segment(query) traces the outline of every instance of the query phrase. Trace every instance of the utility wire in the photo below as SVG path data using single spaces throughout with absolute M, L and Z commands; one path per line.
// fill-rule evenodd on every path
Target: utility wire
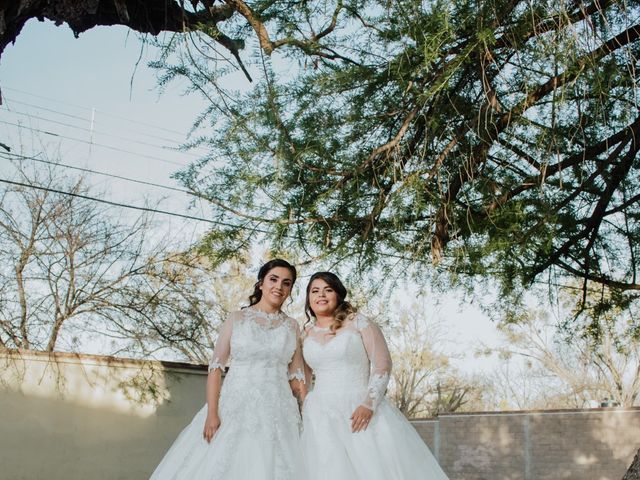
M 139 157 L 143 157 L 154 160 L 183 167 L 186 167 L 187 165 L 153 156 L 133 152 L 129 150 L 123 149 L 116 147 L 99 143 L 93 142 L 87 140 L 71 137 L 60 134 L 18 124 L 1 120 L 0 123 L 42 133 L 53 136 L 83 143 L 109 149 L 116 151 L 135 155 Z
M 95 110 L 107 116 L 132 123 L 154 128 L 160 130 L 167 132 L 174 133 L 181 136 L 185 136 L 184 132 L 179 132 L 175 130 L 168 129 L 164 127 L 130 119 L 125 117 L 120 116 L 101 110 L 97 109 Z M 17 92 L 34 97 L 57 103 L 89 111 L 93 109 L 92 108 L 58 100 L 48 97 L 35 94 L 22 90 L 4 86 L 1 89 Z
M 94 129 L 92 133 L 107 136 L 133 143 L 158 149 L 173 151 L 173 152 L 200 158 L 200 155 L 189 152 L 182 152 L 170 147 L 159 145 L 133 139 L 115 134 L 105 133 Z M 4 110 L 13 114 L 20 115 L 39 120 L 87 132 L 92 132 L 92 130 L 88 128 L 70 124 L 22 112 L 0 109 L 0 110 Z
M 165 185 L 145 181 L 94 170 L 46 160 L 37 157 L 21 155 L 3 152 L 0 151 L 0 158 L 4 158 L 8 160 L 28 160 L 56 166 L 61 166 L 67 168 L 84 172 L 122 180 L 130 182 L 169 190 L 181 193 L 200 199 L 211 201 L 204 196 L 191 191 Z M 256 232 L 267 233 L 266 231 L 260 230 L 255 230 Z M 288 236 L 285 237 L 292 238 Z
M 0 151 L 0 158 L 4 158 L 8 160 L 27 160 L 37 162 L 54 166 L 58 166 L 79 171 L 108 177 L 135 183 L 174 191 L 201 198 L 200 196 L 190 191 L 178 188 L 131 178 L 109 173 L 92 170 L 87 168 L 79 167 L 57 162 L 47 160 L 32 156 L 27 156 Z
M 4 97 L 2 102 L 6 104 L 17 104 L 42 110 L 62 116 L 68 117 L 74 119 L 80 120 L 84 122 L 89 122 L 89 118 L 79 116 L 53 109 L 34 104 Z M 11 111 L 7 106 L 7 110 Z
M 80 194 L 73 193 L 36 185 L 32 185 L 0 178 L 0 182 L 12 185 L 40 190 L 74 197 L 118 207 L 135 210 L 172 216 L 186 219 L 199 221 L 211 224 L 234 228 L 239 226 L 223 222 L 172 212 L 152 208 L 129 205 Z M 252 230 L 253 232 L 269 234 L 268 231 L 256 228 L 243 228 L 246 230 Z
M 68 113 L 34 104 L 13 99 L 8 99 L 4 98 L 6 104 L 17 104 L 41 110 L 58 115 L 81 121 L 87 123 L 90 121 L 88 118 Z M 163 141 L 167 141 L 167 138 L 137 130 L 131 132 L 139 135 Z M 181 134 L 178 132 L 174 132 L 182 138 L 186 138 L 186 134 Z M 7 105 L 7 112 L 18 113 L 12 110 Z M 103 123 L 99 120 L 95 120 L 94 123 L 101 124 Z M 177 139 L 172 141 L 179 143 L 183 141 Z

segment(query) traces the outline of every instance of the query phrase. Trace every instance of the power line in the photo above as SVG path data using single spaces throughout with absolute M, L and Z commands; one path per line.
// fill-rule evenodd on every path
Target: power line
M 62 101 L 57 99 L 36 94 L 15 88 L 9 87 L 3 85 L 1 90 L 7 90 L 16 92 L 27 95 L 33 97 L 43 99 L 48 101 L 81 109 L 90 111 L 92 108 L 80 105 Z
M 42 133 L 53 136 L 83 143 L 109 149 L 120 152 L 135 155 L 139 157 L 143 157 L 154 160 L 183 167 L 186 167 L 187 165 L 153 156 L 138 153 L 112 146 L 67 136 L 60 134 L 18 124 L 1 120 L 0 123 Z
M 89 128 L 79 126 L 42 117 L 22 112 L 13 111 L 5 109 L 0 109 L 0 110 L 4 110 L 13 114 L 20 115 L 39 120 L 87 132 L 91 132 L 138 144 L 151 147 L 153 148 L 167 150 L 182 154 L 200 158 L 200 155 L 189 152 L 182 152 L 178 151 L 173 148 L 165 146 L 152 144 L 150 143 L 137 140 L 122 136 L 89 129 Z M 90 143 L 94 145 L 94 142 Z
M 124 117 L 99 109 L 95 109 L 95 110 L 107 116 L 132 123 L 141 125 L 176 134 L 181 136 L 185 136 L 184 132 L 180 132 L 156 125 L 134 120 Z M 84 110 L 92 111 L 92 108 L 58 100 L 48 97 L 31 93 L 26 91 L 9 87 L 3 86 L 2 89 L 17 92 L 37 98 L 64 105 L 70 106 Z
M 34 104 L 13 99 L 5 99 L 5 103 L 10 104 L 16 104 L 37 109 L 58 115 L 82 121 L 82 122 L 89 123 L 91 120 L 87 118 L 53 109 Z M 137 134 L 160 140 L 164 141 L 168 140 L 166 138 L 151 134 L 139 131 L 136 131 Z M 19 113 L 12 110 L 7 106 L 6 111 L 14 113 Z M 98 120 L 94 120 L 94 123 L 103 123 Z
M 36 185 L 32 185 L 0 178 L 0 182 L 12 185 L 40 190 L 74 197 L 106 204 L 117 207 L 141 211 L 160 214 L 198 221 L 226 227 L 237 228 L 237 225 L 233 225 L 228 223 L 172 212 L 145 207 L 136 206 L 120 203 L 98 198 L 50 188 Z M 270 232 L 256 228 L 243 228 L 255 232 L 268 234 Z
M 3 152 L 0 151 L 0 158 L 4 158 L 8 160 L 16 159 L 19 160 L 28 160 L 56 166 L 60 166 L 71 169 L 94 174 L 122 180 L 130 182 L 169 190 L 181 193 L 200 199 L 211 201 L 205 197 L 194 192 L 178 188 L 131 178 L 94 170 L 46 160 L 31 156 L 26 156 Z M 268 233 L 267 231 L 256 229 L 253 230 L 260 233 Z M 220 223 L 223 225 L 230 225 L 228 224 Z M 284 237 L 293 238 L 288 236 Z
M 200 198 L 200 196 L 189 191 L 166 185 L 158 184 L 154 183 L 113 174 L 70 165 L 62 163 L 50 161 L 36 157 L 10 153 L 0 152 L 0 158 L 4 158 L 8 160 L 16 159 L 17 160 L 27 160 L 47 164 L 54 166 L 58 166 L 79 171 L 108 177 L 148 186 L 151 186 L 186 194 Z
M 26 102 L 18 101 L 20 100 L 10 99 L 3 97 L 3 103 L 14 103 L 25 106 L 39 109 L 62 116 L 63 116 L 83 121 L 84 122 L 89 122 L 89 119 L 84 117 L 63 112 L 38 105 L 36 105 Z M 7 106 L 7 111 L 12 111 L 8 108 Z
M 70 118 L 84 122 L 89 122 L 91 121 L 87 118 L 53 109 L 34 104 L 13 99 L 8 99 L 4 98 L 6 104 L 17 104 L 41 110 L 58 115 Z M 137 130 L 130 132 L 143 136 L 163 141 L 168 139 L 164 137 Z M 172 140 L 179 144 L 182 140 L 187 135 L 175 132 L 181 139 Z M 7 112 L 18 113 L 12 110 L 7 105 Z M 94 123 L 102 124 L 101 120 L 95 120 Z

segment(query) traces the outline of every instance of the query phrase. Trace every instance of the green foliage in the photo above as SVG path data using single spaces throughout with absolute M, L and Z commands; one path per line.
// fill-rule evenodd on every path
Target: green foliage
M 188 188 L 211 200 L 216 218 L 233 226 L 207 236 L 206 250 L 222 258 L 243 250 L 255 235 L 265 235 L 276 250 L 299 249 L 310 259 L 350 260 L 359 272 L 383 265 L 397 269 L 412 265 L 429 275 L 432 262 L 458 280 L 465 278 L 497 278 L 503 298 L 518 298 L 518 291 L 549 274 L 548 278 L 577 277 L 625 292 L 640 288 L 636 278 L 640 241 L 637 140 L 640 127 L 636 73 L 640 31 L 638 2 L 609 1 L 581 4 L 553 1 L 400 0 L 392 2 L 351 2 L 338 9 L 336 28 L 315 47 L 292 48 L 271 60 L 257 53 L 252 64 L 259 77 L 249 92 L 241 94 L 217 81 L 216 65 L 204 57 L 181 57 L 177 65 L 157 64 L 171 75 L 183 75 L 212 102 L 206 117 L 212 132 L 195 143 L 209 146 L 212 155 L 178 176 Z M 313 18 L 318 28 L 328 25 L 335 3 L 310 1 L 297 4 L 274 2 L 252 4 L 271 30 L 287 37 L 308 29 L 307 20 Z

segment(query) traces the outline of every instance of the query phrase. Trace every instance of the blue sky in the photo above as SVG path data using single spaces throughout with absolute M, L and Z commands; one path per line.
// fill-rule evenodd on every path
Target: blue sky
M 3 95 L 2 121 L 22 125 L 22 129 L 0 122 L 1 140 L 12 147 L 12 152 L 30 155 L 39 153 L 45 145 L 51 156 L 56 152 L 62 162 L 119 175 L 177 187 L 170 174 L 195 159 L 195 155 L 171 151 L 184 140 L 194 118 L 204 108 L 199 97 L 181 95 L 182 86 L 177 82 L 170 85 L 162 96 L 156 88 L 154 73 L 145 66 L 154 54 L 142 46 L 136 35 L 121 27 L 102 27 L 89 30 L 76 39 L 68 27 L 32 20 L 27 24 L 14 45 L 6 49 L 0 62 L 0 85 Z M 168 195 L 166 190 L 141 189 L 131 184 L 106 184 L 104 177 L 92 177 L 92 182 L 109 189 L 112 200 L 139 203 L 143 194 L 151 198 L 153 203 Z M 167 208 L 186 209 L 185 197 L 172 192 L 165 202 Z M 36 131 L 52 132 L 58 136 Z

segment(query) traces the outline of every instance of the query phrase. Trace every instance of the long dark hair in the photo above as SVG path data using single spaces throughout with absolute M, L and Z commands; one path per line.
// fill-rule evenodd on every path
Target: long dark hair
M 261 299 L 262 295 L 262 291 L 260 288 L 267 274 L 274 268 L 281 267 L 289 269 L 292 275 L 292 286 L 295 282 L 297 277 L 297 272 L 294 266 L 285 260 L 277 258 L 269 261 L 260 267 L 259 272 L 258 271 L 257 281 L 254 285 L 254 291 L 249 297 L 249 306 L 257 304 Z
M 326 282 L 337 294 L 338 304 L 334 314 L 334 321 L 330 327 L 331 332 L 335 333 L 342 326 L 342 322 L 354 314 L 356 310 L 346 299 L 348 292 L 346 288 L 337 275 L 331 272 L 317 272 L 312 275 L 306 288 L 305 313 L 309 321 L 311 321 L 311 316 L 315 318 L 315 314 L 311 308 L 309 300 L 309 295 L 312 283 L 315 279 L 320 279 Z

